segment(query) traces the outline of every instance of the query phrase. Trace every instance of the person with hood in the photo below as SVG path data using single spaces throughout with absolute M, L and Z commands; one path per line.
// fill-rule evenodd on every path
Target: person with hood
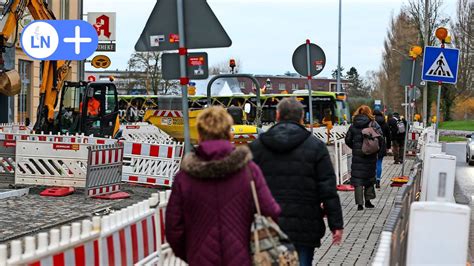
M 262 214 L 277 220 L 280 210 L 268 187 L 260 169 L 252 160 L 252 154 L 247 146 L 234 147 L 230 141 L 232 137 L 231 132 L 232 118 L 223 107 L 210 107 L 197 116 L 197 127 L 199 135 L 199 145 L 195 152 L 187 153 L 183 159 L 180 170 L 176 176 L 166 211 L 166 238 L 176 256 L 180 258 L 192 266 L 221 265 L 251 265 L 250 242 L 251 227 L 256 209 L 252 196 L 250 182 L 254 179 Z
M 276 113 L 277 123 L 266 132 L 261 134 L 258 139 L 249 145 L 254 155 L 254 160 L 261 168 L 273 195 L 282 208 L 282 212 L 278 222 L 281 228 L 296 246 L 301 266 L 312 265 L 314 250 L 321 245 L 321 238 L 325 235 L 326 228 L 323 218 L 326 213 L 329 227 L 333 235 L 333 243 L 338 244 L 342 241 L 343 227 L 343 219 L 340 201 L 336 188 L 336 177 L 326 145 L 309 132 L 303 125 L 304 111 L 303 105 L 294 98 L 285 98 L 278 104 Z
M 392 117 L 388 121 L 388 125 L 391 131 L 392 149 L 394 157 L 394 164 L 399 164 L 403 163 L 404 153 L 405 134 L 407 129 L 407 123 L 405 119 L 400 117 L 400 113 L 394 112 Z
M 362 130 L 369 127 L 373 127 L 381 136 L 383 134 L 379 125 L 375 122 L 375 118 L 370 107 L 363 105 L 355 111 L 353 118 L 353 122 L 346 135 L 345 142 L 352 150 L 351 183 L 355 188 L 355 201 L 358 207 L 358 210 L 363 210 L 364 200 L 365 198 L 365 208 L 372 208 L 376 207 L 369 201 L 376 198 L 374 185 L 376 173 L 376 166 L 378 153 L 374 153 L 369 155 L 363 153 L 362 149 L 364 136 L 363 138 Z M 383 142 L 380 137 L 379 143 Z
M 383 138 L 384 140 L 381 146 L 381 148 L 378 154 L 376 168 L 376 188 L 380 188 L 380 185 L 382 173 L 383 159 L 387 154 L 387 150 L 391 148 L 391 137 L 390 128 L 389 128 L 384 115 L 380 110 L 374 110 L 374 112 L 375 120 L 380 127 L 381 127 L 383 134 Z

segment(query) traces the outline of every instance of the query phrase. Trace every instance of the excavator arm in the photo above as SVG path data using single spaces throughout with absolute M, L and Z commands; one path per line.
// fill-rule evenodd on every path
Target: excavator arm
M 5 5 L 2 22 L 4 24 L 0 36 L 0 93 L 10 96 L 17 95 L 20 91 L 20 79 L 18 73 L 14 70 L 6 70 L 4 66 L 3 54 L 5 53 L 7 47 L 7 43 L 14 34 L 14 38 L 13 45 L 15 45 L 18 34 L 18 24 L 27 8 L 34 20 L 54 20 L 56 19 L 53 13 L 48 7 L 47 3 L 42 0 L 10 0 Z M 54 111 L 57 104 L 61 89 L 65 80 L 70 72 L 70 61 L 42 61 L 42 81 L 40 87 L 40 101 L 37 113 L 37 120 L 35 126 L 35 130 L 40 131 L 50 131 L 54 123 Z

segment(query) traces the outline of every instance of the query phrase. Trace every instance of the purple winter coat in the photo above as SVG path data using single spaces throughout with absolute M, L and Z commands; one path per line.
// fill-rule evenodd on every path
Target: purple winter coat
M 195 153 L 191 153 L 185 156 L 181 165 L 181 169 L 178 173 L 173 184 L 171 196 L 166 211 L 166 237 L 176 256 L 182 259 L 191 265 L 205 266 L 210 265 L 234 265 L 238 266 L 251 265 L 250 246 L 250 232 L 255 210 L 250 187 L 251 171 L 256 184 L 262 214 L 276 219 L 280 212 L 280 207 L 273 198 L 259 167 L 251 161 L 252 157 L 249 147 L 243 146 L 235 147 L 228 141 L 217 140 L 202 142 Z

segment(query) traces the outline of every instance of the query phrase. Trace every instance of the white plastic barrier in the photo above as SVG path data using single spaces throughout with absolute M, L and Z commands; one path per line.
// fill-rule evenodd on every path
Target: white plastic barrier
M 408 236 L 407 258 L 406 265 L 466 265 L 468 254 L 470 215 L 470 208 L 467 206 L 445 202 L 416 202 L 411 205 L 410 211 L 409 226 L 410 230 Z
M 441 154 L 442 152 L 442 145 L 438 143 L 428 143 L 424 145 L 423 151 L 424 151 L 422 160 L 423 160 L 422 178 L 420 198 L 420 201 L 426 201 L 427 199 L 427 190 L 429 178 L 430 170 L 430 165 L 431 161 L 430 159 L 430 155 L 435 154 Z
M 3 140 L 0 140 L 0 183 L 10 184 L 14 183 L 16 163 L 16 157 L 15 150 L 16 152 L 15 146 L 11 145 L 12 144 Z
M 442 201 L 455 202 L 454 197 L 455 169 L 456 171 L 456 158 L 455 156 L 440 154 L 433 154 L 429 156 L 429 161 L 428 177 L 426 183 L 426 201 Z
M 350 178 L 350 169 L 351 169 L 350 165 L 352 161 L 352 152 L 350 148 L 345 144 L 345 139 L 339 139 L 335 141 L 334 167 L 337 180 L 337 184 L 340 185 L 345 184 Z
M 66 265 L 70 266 L 97 265 L 103 266 L 124 265 L 156 265 L 159 260 L 159 252 L 161 248 L 161 243 L 157 238 L 159 230 L 163 226 L 157 223 L 159 195 L 154 193 L 149 199 L 120 210 L 103 217 L 95 217 L 91 220 L 85 220 L 80 223 L 72 223 L 71 225 L 63 226 L 59 229 L 53 229 L 48 233 L 40 233 L 35 236 L 26 237 L 24 241 L 18 240 L 13 241 L 8 245 L 0 245 L 0 266 L 21 265 Z
M 169 143 L 174 142 L 173 138 L 169 135 L 157 127 L 153 125 L 146 123 L 133 123 L 129 124 L 121 125 L 122 134 L 122 138 L 127 141 L 135 142 L 159 144 L 164 143 Z
M 380 238 L 378 247 L 373 261 L 372 266 L 389 266 L 390 264 L 390 257 L 391 251 L 390 249 L 392 237 L 392 233 L 390 232 L 383 231 Z
M 0 132 L 11 133 L 31 133 L 31 128 L 20 123 L 0 123 Z
M 184 148 L 183 144 L 174 142 L 170 144 L 153 144 L 129 142 L 124 142 L 124 154 L 123 181 L 133 183 L 138 183 L 148 185 L 171 186 L 175 175 L 178 172 L 183 154 Z
M 340 126 L 335 126 L 331 129 L 330 134 L 332 141 L 334 142 L 339 139 L 345 139 L 345 137 L 349 128 L 349 125 L 342 125 Z

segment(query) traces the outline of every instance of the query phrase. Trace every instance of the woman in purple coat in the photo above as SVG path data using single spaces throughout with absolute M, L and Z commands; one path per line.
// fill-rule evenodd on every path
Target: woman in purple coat
M 173 184 L 171 196 L 166 211 L 166 237 L 176 256 L 182 259 L 192 266 L 219 265 L 251 265 L 250 246 L 250 231 L 255 212 L 255 207 L 252 198 L 250 183 L 251 179 L 255 181 L 262 214 L 277 219 L 281 209 L 272 196 L 259 167 L 253 162 L 250 150 L 245 146 L 234 147 L 230 141 L 232 137 L 231 131 L 232 119 L 223 107 L 212 107 L 203 111 L 197 118 L 197 127 L 199 135 L 199 146 L 195 152 L 187 154 L 184 158 L 182 164 Z

